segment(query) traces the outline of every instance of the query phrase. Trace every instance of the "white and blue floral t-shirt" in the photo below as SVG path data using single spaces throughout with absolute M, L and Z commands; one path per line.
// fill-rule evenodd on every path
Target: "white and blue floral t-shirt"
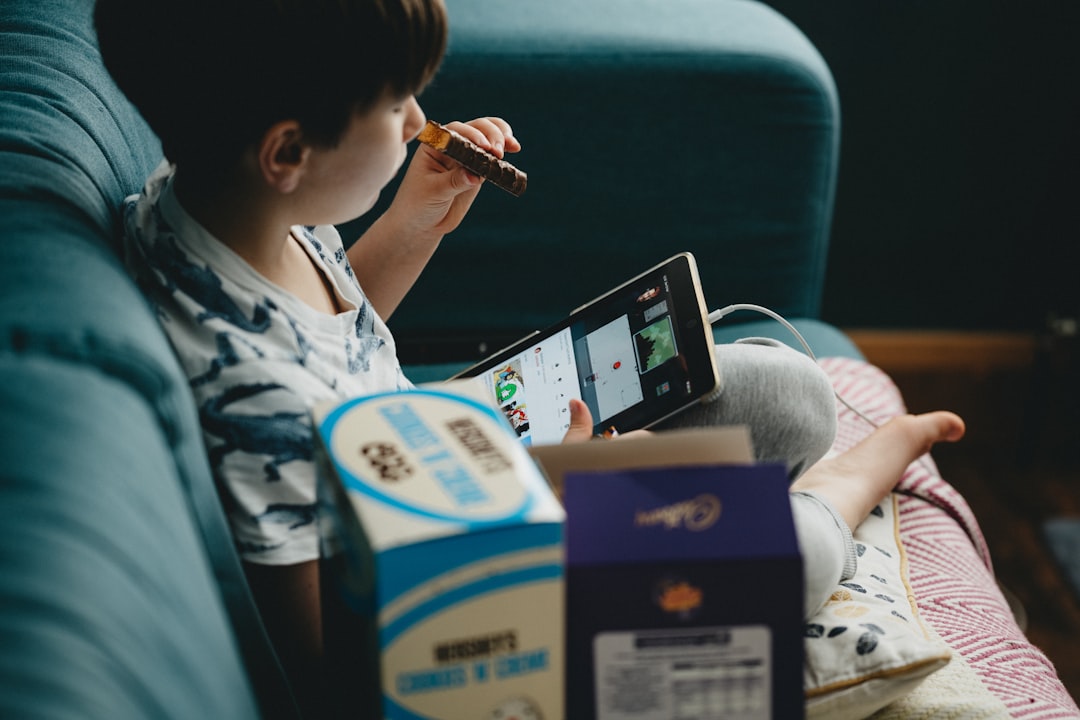
M 148 180 L 142 194 L 128 198 L 125 205 L 125 240 L 128 266 L 144 293 L 149 297 L 189 379 L 197 404 L 211 466 L 220 487 L 241 557 L 256 563 L 282 565 L 317 559 L 319 552 L 316 518 L 314 440 L 309 411 L 316 402 L 411 387 L 400 369 L 393 338 L 360 289 L 346 257 L 340 237 L 334 227 L 296 228 L 292 231 L 348 309 L 336 315 L 321 313 L 266 279 L 184 212 L 172 192 L 172 168 L 164 163 Z

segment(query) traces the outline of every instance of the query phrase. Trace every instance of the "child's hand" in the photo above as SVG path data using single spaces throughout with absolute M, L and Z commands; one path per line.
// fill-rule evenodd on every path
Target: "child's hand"
M 370 302 L 383 319 L 389 318 L 424 268 L 445 234 L 456 228 L 470 207 L 483 181 L 441 152 L 422 144 L 416 151 L 395 197 L 390 206 L 347 251 L 350 263 Z M 490 117 L 473 120 L 468 123 L 454 122 L 449 127 L 499 158 L 506 152 L 517 152 L 521 146 L 513 136 L 510 126 L 503 119 Z
M 586 403 L 579 399 L 574 398 L 569 401 L 570 425 L 562 440 L 563 444 L 584 442 L 596 437 L 602 437 L 608 439 L 645 436 L 652 433 L 647 430 L 636 430 L 620 435 L 613 427 L 601 436 L 594 436 L 593 429 L 594 425 L 591 413 Z
M 484 181 L 443 153 L 421 144 L 415 153 L 393 203 L 387 213 L 400 213 L 399 222 L 414 233 L 442 236 L 456 228 L 466 214 Z M 507 121 L 496 117 L 485 117 L 466 122 L 449 122 L 448 127 L 500 159 L 508 152 L 516 152 L 522 149 Z

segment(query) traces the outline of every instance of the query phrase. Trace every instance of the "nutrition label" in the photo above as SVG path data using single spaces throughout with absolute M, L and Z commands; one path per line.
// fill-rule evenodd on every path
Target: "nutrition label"
M 770 629 L 764 625 L 663 631 L 631 631 L 599 634 L 594 639 L 597 716 L 600 720 L 765 720 L 771 717 L 771 684 Z

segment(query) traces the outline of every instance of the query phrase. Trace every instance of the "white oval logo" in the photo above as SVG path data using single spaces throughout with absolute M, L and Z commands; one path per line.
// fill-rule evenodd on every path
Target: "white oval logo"
M 462 396 L 427 390 L 415 390 L 358 399 L 327 419 L 331 456 L 346 487 L 406 512 L 449 521 L 490 522 L 519 516 L 527 509 L 529 498 L 528 485 L 522 482 L 520 473 L 536 473 L 527 454 L 497 412 Z

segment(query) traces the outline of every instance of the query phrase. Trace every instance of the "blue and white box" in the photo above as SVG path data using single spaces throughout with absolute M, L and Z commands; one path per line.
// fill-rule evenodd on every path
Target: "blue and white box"
M 327 648 L 330 660 L 350 655 L 362 681 L 355 716 L 413 720 L 498 717 L 562 718 L 564 695 L 564 624 L 563 510 L 552 490 L 500 412 L 480 399 L 468 384 L 455 383 L 364 397 L 314 411 L 321 446 L 320 491 L 326 565 L 356 626 L 351 648 Z

